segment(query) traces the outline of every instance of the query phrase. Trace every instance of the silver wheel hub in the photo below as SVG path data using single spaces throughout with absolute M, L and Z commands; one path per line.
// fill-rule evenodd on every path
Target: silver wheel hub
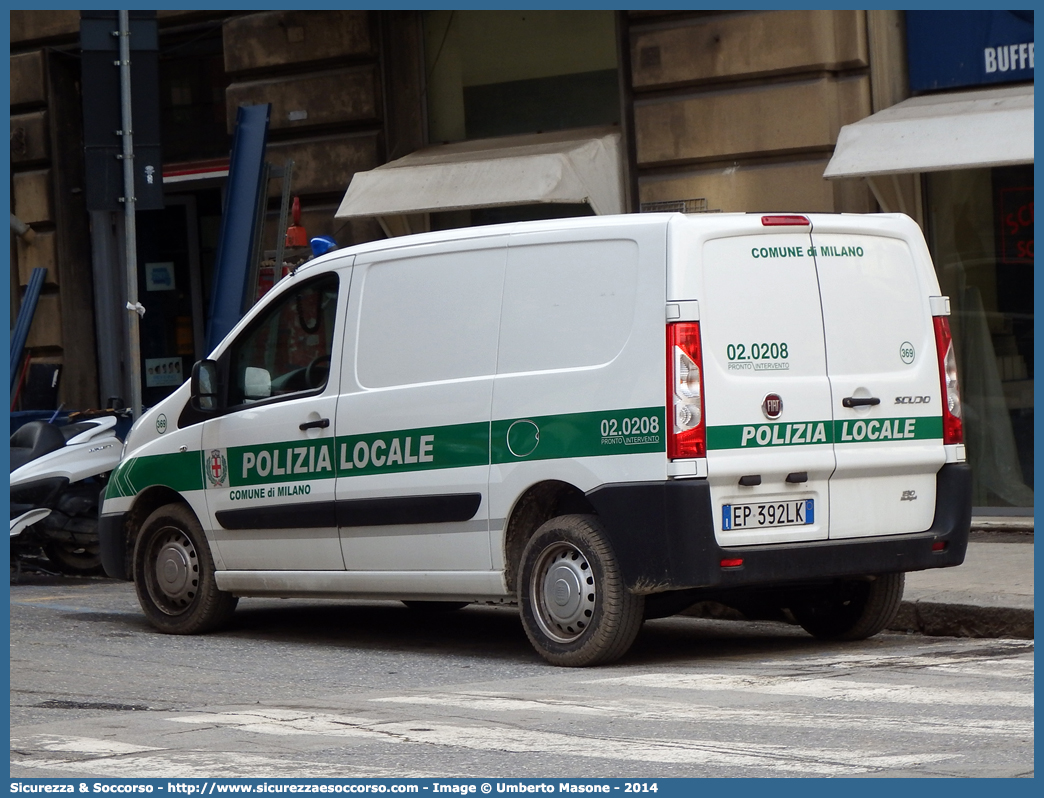
M 532 598 L 538 623 L 546 635 L 559 642 L 568 643 L 579 637 L 589 625 L 593 616 L 597 594 L 594 576 L 589 562 L 582 552 L 571 544 L 561 542 L 550 545 L 543 553 L 531 579 Z
M 149 582 L 156 602 L 162 610 L 168 614 L 178 614 L 187 608 L 196 595 L 199 582 L 199 567 L 197 554 L 191 540 L 179 530 L 169 529 L 160 535 L 154 548 L 153 569 Z

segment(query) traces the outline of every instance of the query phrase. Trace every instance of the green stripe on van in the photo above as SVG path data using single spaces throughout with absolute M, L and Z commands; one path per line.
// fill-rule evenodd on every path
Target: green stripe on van
M 664 406 L 626 410 L 591 412 L 542 416 L 494 421 L 491 426 L 491 460 L 494 465 L 530 460 L 541 460 L 657 452 L 666 451 Z
M 296 440 L 227 448 L 228 487 L 239 487 L 376 474 L 489 465 L 489 422 L 474 423 L 340 436 L 334 439 Z
M 707 449 L 714 450 L 746 448 L 751 449 L 773 446 L 794 446 L 814 444 L 829 444 L 833 442 L 833 429 L 831 420 L 821 421 L 743 425 L 707 426 Z
M 191 451 L 135 457 L 121 463 L 112 474 L 106 489 L 106 498 L 115 498 L 123 496 L 134 496 L 146 487 L 155 486 L 165 486 L 179 492 L 198 490 L 203 489 L 202 451 Z
M 901 418 L 834 421 L 826 420 L 819 421 L 741 425 L 709 426 L 707 432 L 708 450 L 741 449 L 818 444 L 840 444 L 877 442 L 887 440 L 917 440 L 942 439 L 942 417 Z
M 211 458 L 211 450 L 137 457 L 122 463 L 113 474 L 106 492 L 106 498 L 133 496 L 151 485 L 165 485 L 179 491 L 200 490 L 220 479 L 221 487 L 239 487 L 376 474 L 489 465 L 522 461 L 616 455 L 666 451 L 664 407 L 641 408 L 556 415 L 349 435 L 333 439 L 297 440 L 228 447 Z M 205 467 L 213 467 L 216 480 L 206 479 Z
M 222 486 L 237 487 L 309 480 L 543 460 L 662 452 L 666 451 L 665 407 L 656 406 L 626 410 L 574 413 L 372 433 L 312 441 L 289 441 L 228 448 L 225 452 L 228 472 Z M 861 443 L 889 440 L 942 439 L 942 417 L 904 418 L 711 426 L 707 430 L 708 450 L 755 449 L 763 447 Z M 181 493 L 205 488 L 205 452 L 195 451 L 135 457 L 120 464 L 109 481 L 105 498 L 135 496 L 148 486 L 163 485 Z
M 928 417 L 834 421 L 834 435 L 835 443 L 840 444 L 855 442 L 867 442 L 893 439 L 897 440 L 910 439 L 920 440 L 935 439 L 943 439 L 943 422 L 942 417 Z
M 472 423 L 336 437 L 336 475 L 342 477 L 488 465 L 489 460 L 489 422 Z

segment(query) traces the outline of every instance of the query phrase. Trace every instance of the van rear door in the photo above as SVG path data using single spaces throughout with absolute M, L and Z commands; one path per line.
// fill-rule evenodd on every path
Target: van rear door
M 919 532 L 931 527 L 935 506 L 936 474 L 946 459 L 942 441 L 942 402 L 930 298 L 940 292 L 921 233 L 908 217 L 882 215 L 874 218 L 813 216 L 812 242 L 821 298 L 834 430 L 836 470 L 830 480 L 830 539 Z
M 718 543 L 727 546 L 827 539 L 830 500 L 827 483 L 835 465 L 831 438 L 830 385 L 827 377 L 821 306 L 814 259 L 810 255 L 809 220 L 780 225 L 753 215 L 689 220 L 678 227 L 681 240 L 673 249 L 681 262 L 703 261 L 700 269 L 683 266 L 669 287 L 669 300 L 698 297 L 704 373 L 708 479 L 711 486 Z

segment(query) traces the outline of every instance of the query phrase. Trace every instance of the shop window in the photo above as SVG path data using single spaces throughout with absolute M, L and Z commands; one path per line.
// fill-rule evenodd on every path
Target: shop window
M 973 470 L 974 506 L 1028 508 L 1033 506 L 1034 288 L 1033 265 L 1033 166 L 936 172 L 927 177 L 930 244 L 943 293 L 951 297 L 952 321 L 961 385 L 967 454 Z
M 161 37 L 159 70 L 163 157 L 167 163 L 227 156 L 230 145 L 226 119 L 225 90 L 229 83 L 224 71 L 221 26 L 213 26 L 200 32 Z
M 619 124 L 620 108 L 614 11 L 462 11 L 428 11 L 424 16 L 429 142 L 437 143 Z M 588 205 L 538 205 L 432 214 L 431 224 L 433 229 L 591 214 Z
M 614 12 L 608 11 L 442 11 L 425 13 L 424 22 L 430 141 L 434 143 L 619 123 L 620 118 Z

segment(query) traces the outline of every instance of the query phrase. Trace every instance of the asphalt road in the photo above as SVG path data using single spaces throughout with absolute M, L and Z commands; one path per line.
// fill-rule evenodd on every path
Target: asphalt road
M 648 622 L 630 654 L 610 667 L 576 670 L 550 667 L 530 648 L 513 608 L 473 606 L 453 613 L 425 614 L 394 604 L 244 599 L 230 629 L 202 637 L 172 637 L 155 633 L 140 614 L 132 585 L 107 579 L 12 578 L 11 595 L 11 777 L 615 777 L 642 778 L 741 776 L 853 777 L 926 776 L 1033 776 L 1033 641 L 964 639 L 887 634 L 856 644 L 821 643 L 788 625 L 677 618 Z

